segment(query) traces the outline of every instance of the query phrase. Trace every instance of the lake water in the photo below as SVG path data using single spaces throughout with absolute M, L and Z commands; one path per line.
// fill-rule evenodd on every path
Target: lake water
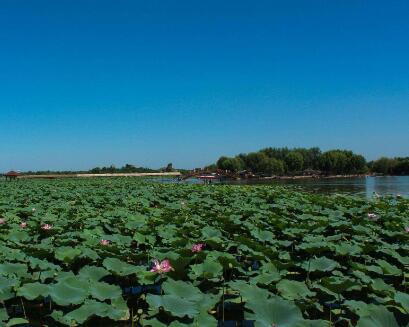
M 291 185 L 299 186 L 308 191 L 323 193 L 344 193 L 357 194 L 369 197 L 373 196 L 374 192 L 380 195 L 397 195 L 399 194 L 406 197 L 409 197 L 409 176 L 387 176 L 385 177 L 370 177 L 350 178 L 328 179 L 314 179 L 292 180 L 283 180 L 233 181 L 232 184 L 268 184 Z
M 380 195 L 397 195 L 399 194 L 406 197 L 409 197 L 409 176 L 388 176 L 386 177 L 371 177 L 349 178 L 325 179 L 309 179 L 287 180 L 244 180 L 223 182 L 224 184 L 245 185 L 291 185 L 298 186 L 307 191 L 322 193 L 343 193 L 356 194 L 368 197 L 372 197 L 375 192 Z M 191 183 L 203 183 L 199 180 L 195 179 L 191 179 L 184 182 Z M 175 182 L 175 179 L 161 179 L 162 182 Z

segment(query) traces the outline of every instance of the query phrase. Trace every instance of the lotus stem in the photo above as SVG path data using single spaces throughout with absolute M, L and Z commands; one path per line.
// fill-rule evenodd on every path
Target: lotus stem
M 222 318 L 223 324 L 224 326 L 225 316 L 225 309 L 224 302 L 225 286 L 225 279 L 223 278 L 222 297 Z
M 22 303 L 23 313 L 26 320 L 27 318 L 27 317 L 24 304 L 22 297 L 20 297 L 21 305 Z
M 330 313 L 329 311 L 330 315 L 330 320 L 329 318 L 330 322 L 330 326 L 332 326 L 332 310 L 330 306 Z
M 310 284 L 310 259 L 309 257 L 308 263 L 308 267 L 306 279 L 306 283 L 309 284 Z

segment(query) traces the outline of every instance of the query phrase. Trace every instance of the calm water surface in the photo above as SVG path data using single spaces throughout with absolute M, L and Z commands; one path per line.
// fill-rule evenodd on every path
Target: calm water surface
M 322 193 L 345 193 L 361 195 L 368 197 L 372 197 L 375 192 L 380 195 L 397 195 L 399 194 L 406 197 L 409 197 L 409 176 L 390 176 L 386 177 L 370 177 L 350 178 L 328 179 L 278 180 L 247 180 L 223 182 L 224 184 L 245 185 L 291 185 L 298 186 L 307 191 Z M 190 179 L 182 183 L 202 183 L 199 179 Z M 166 178 L 167 179 L 159 179 L 163 182 L 175 182 L 175 180 Z
M 275 180 L 253 181 L 234 181 L 233 184 L 268 184 L 291 185 L 299 186 L 308 191 L 323 193 L 344 193 L 357 194 L 369 197 L 373 196 L 374 192 L 380 195 L 397 195 L 399 194 L 406 197 L 409 197 L 409 176 L 390 176 L 386 177 L 373 177 L 351 178 L 329 179 L 315 179 L 293 180 Z

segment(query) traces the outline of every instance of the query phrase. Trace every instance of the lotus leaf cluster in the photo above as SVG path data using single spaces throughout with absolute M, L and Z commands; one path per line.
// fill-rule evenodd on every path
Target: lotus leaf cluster
M 193 185 L 159 183 L 127 178 L 109 179 L 25 180 L 1 184 L 0 194 L 0 326 L 28 325 L 33 326 L 177 326 L 213 327 L 217 326 L 296 327 L 352 326 L 363 327 L 409 327 L 409 200 L 402 197 L 385 196 L 368 199 L 351 195 L 322 195 L 304 192 L 298 189 L 275 186 Z

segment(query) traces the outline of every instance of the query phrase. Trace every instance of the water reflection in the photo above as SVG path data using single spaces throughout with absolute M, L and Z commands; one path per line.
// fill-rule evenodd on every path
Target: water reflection
M 399 194 L 403 196 L 409 196 L 409 176 L 390 176 L 386 177 L 368 177 L 336 179 L 315 179 L 293 180 L 278 180 L 256 181 L 236 181 L 231 183 L 238 184 L 269 184 L 294 185 L 299 186 L 309 191 L 321 193 L 344 193 L 357 194 L 369 197 L 372 197 L 374 193 L 381 195 L 395 195 Z
M 345 193 L 372 197 L 374 193 L 381 195 L 397 195 L 399 194 L 406 197 L 409 197 L 409 176 L 391 176 L 387 177 L 369 177 L 351 178 L 329 179 L 274 180 L 244 180 L 223 182 L 224 184 L 245 185 L 291 185 L 298 186 L 308 191 L 320 193 Z M 155 181 L 160 181 L 164 183 L 175 183 L 176 179 L 163 178 Z M 193 184 L 202 183 L 199 179 L 191 179 L 183 182 Z

